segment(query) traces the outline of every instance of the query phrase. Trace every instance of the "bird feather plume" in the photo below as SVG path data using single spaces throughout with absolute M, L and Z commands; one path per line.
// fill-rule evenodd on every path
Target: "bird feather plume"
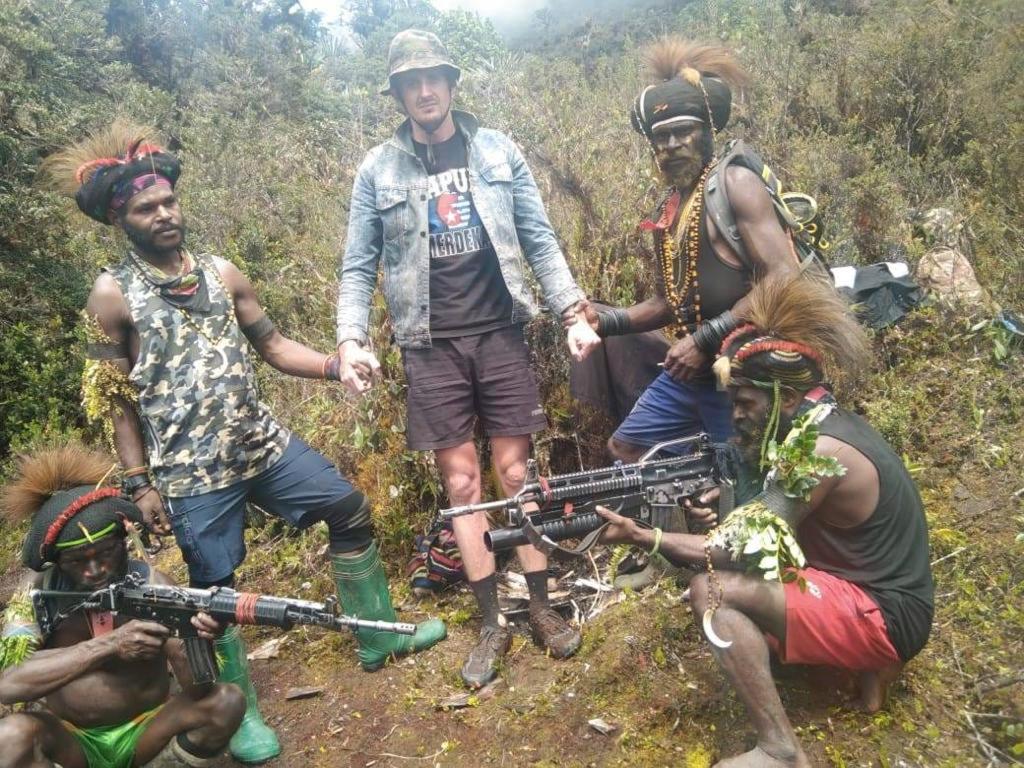
M 755 284 L 748 295 L 748 307 L 737 314 L 740 320 L 753 324 L 762 334 L 804 344 L 820 352 L 823 356 L 831 381 L 849 387 L 862 375 L 871 362 L 871 344 L 866 332 L 856 319 L 846 301 L 826 279 L 804 273 L 797 277 L 765 278 Z
M 45 449 L 31 455 L 19 456 L 14 480 L 5 486 L 0 496 L 0 511 L 10 522 L 16 522 L 29 518 L 53 495 L 59 491 L 84 485 L 97 485 L 108 475 L 114 463 L 113 459 L 105 453 L 87 448 L 79 444 L 69 444 L 62 446 Z
M 62 149 L 47 157 L 40 166 L 40 179 L 44 185 L 62 194 L 74 196 L 78 190 L 103 165 L 136 154 L 138 149 L 147 145 L 159 147 L 162 143 L 155 130 L 150 127 L 140 125 L 119 117 L 110 125 L 93 133 L 78 143 Z
M 747 83 L 747 76 L 731 50 L 721 45 L 707 44 L 686 40 L 678 36 L 670 35 L 661 38 L 647 46 L 642 57 L 650 74 L 657 79 L 666 81 L 680 76 L 692 82 L 693 72 L 717 76 L 733 87 L 741 87 Z

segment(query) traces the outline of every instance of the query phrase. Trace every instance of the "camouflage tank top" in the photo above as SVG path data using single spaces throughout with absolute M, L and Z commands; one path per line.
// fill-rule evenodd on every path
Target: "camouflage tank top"
M 196 268 L 203 271 L 209 297 L 209 312 L 195 312 L 173 305 L 161 295 L 158 285 L 166 279 L 138 257 L 131 254 L 109 272 L 119 285 L 140 340 L 138 358 L 128 377 L 138 392 L 138 406 L 150 468 L 158 491 L 170 497 L 192 496 L 223 488 L 264 471 L 281 456 L 290 436 L 259 399 L 245 340 L 239 329 L 232 302 L 210 255 L 192 256 Z

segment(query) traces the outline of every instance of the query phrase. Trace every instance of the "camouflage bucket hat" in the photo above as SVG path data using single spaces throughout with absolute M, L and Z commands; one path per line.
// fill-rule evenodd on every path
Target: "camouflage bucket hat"
M 438 37 L 430 32 L 413 29 L 408 29 L 397 34 L 390 43 L 388 59 L 388 83 L 379 91 L 383 95 L 390 94 L 394 76 L 402 72 L 443 67 L 453 75 L 455 82 L 460 78 L 461 70 L 451 60 L 449 53 Z

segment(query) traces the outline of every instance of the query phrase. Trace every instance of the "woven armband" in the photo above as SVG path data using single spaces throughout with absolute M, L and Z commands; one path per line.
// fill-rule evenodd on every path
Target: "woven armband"
M 702 323 L 696 330 L 693 335 L 694 342 L 700 350 L 709 356 L 714 357 L 718 352 L 725 337 L 740 325 L 730 309 Z
M 794 528 L 801 521 L 803 511 L 807 506 L 807 502 L 800 498 L 796 498 L 786 495 L 776 483 L 769 483 L 766 488 L 754 499 L 759 501 L 776 516 Z
M 598 322 L 597 335 L 602 338 L 612 336 L 628 334 L 632 331 L 631 321 L 628 314 L 627 310 L 622 308 L 613 309 L 602 311 L 598 313 Z
M 275 325 L 268 315 L 265 314 L 254 322 L 242 328 L 242 332 L 253 346 L 259 341 L 272 333 L 275 329 Z

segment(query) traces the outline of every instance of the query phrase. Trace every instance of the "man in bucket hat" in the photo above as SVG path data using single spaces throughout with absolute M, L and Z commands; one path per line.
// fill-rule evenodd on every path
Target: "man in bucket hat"
M 389 140 L 371 150 L 355 175 L 337 315 L 341 381 L 357 394 L 369 388 L 380 370 L 376 356 L 366 347 L 369 311 L 379 266 L 383 271 L 382 287 L 408 382 L 406 439 L 411 450 L 433 450 L 453 506 L 481 500 L 481 471 L 473 437 L 477 419 L 490 440 L 494 467 L 505 495 L 517 492 L 524 480 L 531 433 L 547 426 L 537 387 L 530 371 L 522 327 L 536 312 L 520 256 L 528 262 L 550 308 L 568 320 L 567 340 L 571 354 L 580 360 L 600 342 L 581 314 L 583 296 L 570 273 L 549 222 L 532 175 L 518 147 L 501 132 L 480 127 L 474 115 L 452 109 L 453 94 L 461 73 L 439 39 L 429 31 L 405 30 L 390 45 L 388 83 L 381 93 L 393 95 L 407 118 Z M 482 542 L 488 524 L 484 512 L 455 519 L 454 529 L 467 577 L 483 616 L 483 630 L 461 673 L 467 685 L 478 688 L 491 680 L 512 638 L 498 610 L 494 559 Z M 567 657 L 577 650 L 581 636 L 548 605 L 546 556 L 530 546 L 519 550 L 531 596 L 530 623 L 534 639 L 555 657 Z

